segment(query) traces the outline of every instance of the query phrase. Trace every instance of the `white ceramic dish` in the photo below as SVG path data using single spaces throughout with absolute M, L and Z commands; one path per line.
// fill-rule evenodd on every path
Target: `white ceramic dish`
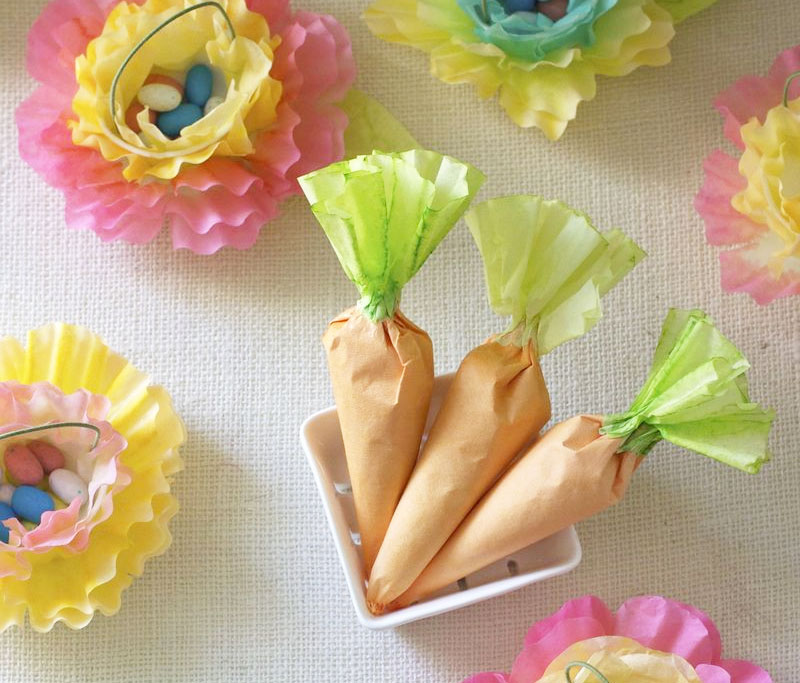
M 374 629 L 390 628 L 467 606 L 573 570 L 581 561 L 581 548 L 576 531 L 571 527 L 468 576 L 420 603 L 380 616 L 373 616 L 367 608 L 364 575 L 353 502 L 336 408 L 330 408 L 309 417 L 301 427 L 301 440 L 316 481 L 358 618 L 364 626 Z M 439 408 L 443 396 L 452 381 L 452 374 L 436 378 L 426 433 Z

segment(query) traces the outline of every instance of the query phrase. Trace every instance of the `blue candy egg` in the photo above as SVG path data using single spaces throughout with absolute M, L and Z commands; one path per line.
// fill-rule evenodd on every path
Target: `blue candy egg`
M 25 520 L 38 524 L 40 523 L 42 514 L 47 511 L 51 511 L 55 509 L 54 500 L 45 492 L 32 486 L 23 485 L 18 487 L 14 492 L 11 503 L 14 513 L 19 517 Z
M 507 12 L 510 14 L 515 12 L 526 11 L 531 12 L 535 10 L 536 0 L 505 0 L 504 4 Z
M 180 136 L 182 129 L 194 123 L 203 117 L 203 111 L 198 105 L 190 103 L 183 103 L 171 111 L 160 113 L 157 118 L 156 124 L 163 134 L 170 138 L 176 138 Z
M 0 541 L 7 543 L 9 539 L 9 529 L 1 523 L 4 520 L 16 517 L 13 509 L 9 505 L 0 502 Z
M 197 64 L 191 68 L 187 74 L 185 81 L 184 88 L 185 99 L 201 108 L 203 108 L 210 97 L 211 97 L 213 85 L 213 75 L 211 69 L 204 64 Z

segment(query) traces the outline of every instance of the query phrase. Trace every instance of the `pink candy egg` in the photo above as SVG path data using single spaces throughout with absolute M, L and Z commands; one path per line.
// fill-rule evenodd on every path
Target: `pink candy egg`
M 543 14 L 555 22 L 566 16 L 567 12 L 568 0 L 550 0 L 547 2 L 541 2 L 537 3 L 536 8 L 537 11 Z
M 10 447 L 5 451 L 4 458 L 4 462 L 7 475 L 11 482 L 20 485 L 36 486 L 44 479 L 44 471 L 42 466 L 33 453 L 28 447 L 21 445 L 15 445 Z
M 176 80 L 166 76 L 150 74 L 137 94 L 137 100 L 142 106 L 147 107 L 156 112 L 166 112 L 177 108 L 183 100 L 183 86 Z
M 45 474 L 49 474 L 53 471 L 64 467 L 65 463 L 65 458 L 61 450 L 49 443 L 42 441 L 35 441 L 28 444 L 28 447 L 32 452 L 42 467 Z

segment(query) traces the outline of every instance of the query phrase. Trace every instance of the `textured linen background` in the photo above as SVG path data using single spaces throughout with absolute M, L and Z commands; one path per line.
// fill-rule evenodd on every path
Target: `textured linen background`
M 48 187 L 18 158 L 14 108 L 34 87 L 23 68 L 25 37 L 44 0 L 0 0 L 0 141 L 2 145 L 0 331 L 22 337 L 32 327 L 57 319 L 86 324 L 170 391 L 189 429 L 185 469 L 174 486 L 183 508 L 173 524 L 174 543 L 123 596 L 122 610 L 111 619 L 99 615 L 80 633 L 58 627 L 47 636 L 14 629 L 0 638 L 0 679 L 3 683 L 95 681 L 457 682 L 476 670 L 509 669 L 528 626 L 573 597 L 593 592 L 615 606 L 631 595 L 657 592 L 707 609 L 721 628 L 728 656 L 751 658 L 770 670 L 776 683 L 797 682 L 800 645 L 799 417 L 800 299 L 759 307 L 746 297 L 721 293 L 716 250 L 707 246 L 691 201 L 701 182 L 702 157 L 724 141 L 711 98 L 743 73 L 764 73 L 780 50 L 800 42 L 800 2 L 725 0 L 679 27 L 671 66 L 600 81 L 599 93 L 557 145 L 513 125 L 493 102 L 480 102 L 470 88 L 447 86 L 429 77 L 427 56 L 373 39 L 359 19 L 366 0 L 296 0 L 295 7 L 334 13 L 351 31 L 363 89 L 382 99 L 426 145 L 477 164 L 489 176 L 481 198 L 526 190 L 561 198 L 588 212 L 600 227 L 620 226 L 644 246 L 651 256 L 607 298 L 606 317 L 586 338 L 555 351 L 544 363 L 556 416 L 625 409 L 644 379 L 667 307 L 704 307 L 751 359 L 753 397 L 779 411 L 772 444 L 775 458 L 756 478 L 663 444 L 648 458 L 622 505 L 579 526 L 584 563 L 572 574 L 491 601 L 389 632 L 372 633 L 357 624 L 313 480 L 299 445 L 298 429 L 305 416 L 332 403 L 320 338 L 328 319 L 357 299 L 303 199 L 292 200 L 251 250 L 204 257 L 171 250 L 166 239 L 145 247 L 102 244 L 94 234 L 65 230 L 61 195 Z M 406 290 L 403 310 L 433 336 L 438 371 L 451 371 L 468 350 L 503 325 L 486 306 L 479 256 L 462 222 Z

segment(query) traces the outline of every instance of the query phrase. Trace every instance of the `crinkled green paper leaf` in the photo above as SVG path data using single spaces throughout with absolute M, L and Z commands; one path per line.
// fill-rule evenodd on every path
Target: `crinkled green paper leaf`
M 369 154 L 376 150 L 387 152 L 398 152 L 418 148 L 419 144 L 401 122 L 396 118 L 379 102 L 362 91 L 351 89 L 344 101 L 339 104 L 349 118 L 349 123 L 344 135 L 346 158 L 352 158 L 356 156 Z
M 774 414 L 749 401 L 745 373 L 751 367 L 739 350 L 717 330 L 713 323 L 702 311 L 673 309 L 666 318 L 649 377 L 630 409 L 625 413 L 608 416 L 601 431 L 609 436 L 626 439 L 621 449 L 645 455 L 659 440 L 664 439 L 748 472 L 755 473 L 769 458 L 767 447 L 769 433 Z
M 539 354 L 543 355 L 562 343 L 580 336 L 592 328 L 602 316 L 601 298 L 629 272 L 646 254 L 620 231 L 613 230 L 603 235 L 590 223 L 588 217 L 558 201 L 548 201 L 534 195 L 519 195 L 490 200 L 479 204 L 468 212 L 466 219 L 483 258 L 491 306 L 496 313 L 513 318 L 509 330 L 524 329 L 523 334 L 514 338 L 522 344 L 531 338 L 535 339 Z
M 300 178 L 299 182 L 318 220 L 335 250 L 348 278 L 356 285 L 362 297 L 359 304 L 369 318 L 378 321 L 392 316 L 396 309 L 402 287 L 418 270 L 461 216 L 484 180 L 483 175 L 470 165 L 431 151 L 415 150 L 391 154 L 376 153 L 333 164 Z
M 657 3 L 670 12 L 676 24 L 691 16 L 709 7 L 718 0 L 657 0 Z

